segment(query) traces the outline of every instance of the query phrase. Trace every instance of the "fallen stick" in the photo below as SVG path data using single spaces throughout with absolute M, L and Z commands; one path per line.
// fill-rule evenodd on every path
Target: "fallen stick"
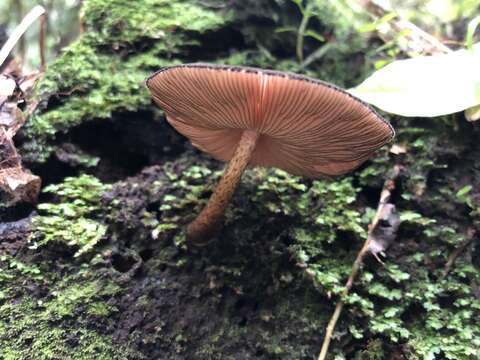
M 468 231 L 468 238 L 454 250 L 448 258 L 446 263 L 445 265 L 444 272 L 440 278 L 445 279 L 452 269 L 454 264 L 457 259 L 464 251 L 473 241 L 475 236 L 476 236 L 476 232 L 475 229 L 471 228 Z
M 401 171 L 401 165 L 396 164 L 394 167 L 394 172 L 392 177 L 385 182 L 381 192 L 379 201 L 375 215 L 369 227 L 367 237 L 353 264 L 351 272 L 341 296 L 341 297 L 336 306 L 333 314 L 327 326 L 324 339 L 318 359 L 319 360 L 323 360 L 326 358 L 335 327 L 345 303 L 345 299 L 352 287 L 356 276 L 362 266 L 364 257 L 370 252 L 370 246 L 374 239 L 374 232 L 378 225 L 387 206 L 390 204 L 389 201 L 396 186 L 396 181 Z
M 382 190 L 376 213 L 369 228 L 367 238 L 356 258 L 352 267 L 352 270 L 346 284 L 340 300 L 337 304 L 334 312 L 327 326 L 325 336 L 319 356 L 317 360 L 325 360 L 333 333 L 337 322 L 345 303 L 345 299 L 353 285 L 353 282 L 363 262 L 365 255 L 369 252 L 373 237 L 373 233 L 391 196 L 392 191 L 395 189 L 395 181 L 399 174 L 401 167 L 397 164 L 394 168 L 394 173 L 393 178 L 386 181 Z M 431 54 L 440 53 L 450 53 L 452 50 L 437 39 L 414 24 L 402 18 L 398 14 L 389 21 L 392 30 L 397 34 L 404 32 L 407 40 L 404 45 L 403 51 L 407 52 L 422 52 Z M 357 0 L 358 3 L 371 14 L 378 18 L 382 18 L 390 12 L 372 0 Z M 396 146 L 392 145 L 391 152 L 395 153 L 392 149 Z M 455 257 L 453 257 L 452 264 L 453 264 Z M 375 253 L 371 253 L 376 257 Z
M 452 50 L 435 37 L 420 28 L 416 25 L 409 21 L 404 19 L 393 11 L 394 12 L 395 16 L 387 22 L 394 34 L 389 41 L 399 34 L 404 33 L 405 41 L 399 44 L 404 52 L 435 54 L 442 53 L 450 53 Z M 379 4 L 372 0 L 356 0 L 367 12 L 380 19 L 392 12 Z M 385 32 L 379 34 L 385 36 Z
M 38 42 L 39 40 L 40 61 L 41 67 L 40 69 L 42 72 L 45 71 L 46 65 L 46 57 L 45 52 L 46 44 L 45 46 L 46 30 L 46 14 L 44 13 L 40 16 L 39 31 L 39 35 Z
M 2 47 L 0 51 L 0 68 L 4 62 L 19 40 L 28 28 L 32 25 L 34 21 L 45 13 L 45 9 L 41 6 L 37 5 L 24 17 L 22 21 L 14 30 L 10 37 Z

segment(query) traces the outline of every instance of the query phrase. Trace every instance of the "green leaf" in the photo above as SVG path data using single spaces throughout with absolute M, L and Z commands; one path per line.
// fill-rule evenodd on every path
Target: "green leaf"
M 416 213 L 412 211 L 405 211 L 401 213 L 400 220 L 403 222 L 414 222 L 414 221 L 422 218 L 422 215 L 418 213 Z
M 304 36 L 307 36 L 315 39 L 320 42 L 324 42 L 325 41 L 325 37 L 317 32 L 312 30 L 307 30 L 306 32 L 305 30 Z
M 439 116 L 462 111 L 480 104 L 480 48 L 480 43 L 473 45 L 471 50 L 464 49 L 449 53 L 430 56 L 420 56 L 412 59 L 398 60 L 391 63 L 374 73 L 357 87 L 348 91 L 363 100 L 376 106 L 385 111 L 404 116 L 417 116 L 430 117 Z
M 466 45 L 467 49 L 472 49 L 473 47 L 473 40 L 475 32 L 478 27 L 480 23 L 480 16 L 476 16 L 473 20 L 470 21 L 467 28 L 466 41 Z
M 297 28 L 296 28 L 292 26 L 283 26 L 285 27 L 280 27 L 276 29 L 275 30 L 276 33 L 291 32 L 295 33 L 296 31 L 297 33 Z
M 458 198 L 462 198 L 463 197 L 467 194 L 472 190 L 472 186 L 471 185 L 467 185 L 462 188 L 456 193 L 456 197 Z
M 359 27 L 358 31 L 362 33 L 376 31 L 379 27 L 379 26 L 389 22 L 389 21 L 393 19 L 398 15 L 394 12 L 391 12 L 384 15 L 384 16 L 377 20 L 376 21 L 365 24 Z

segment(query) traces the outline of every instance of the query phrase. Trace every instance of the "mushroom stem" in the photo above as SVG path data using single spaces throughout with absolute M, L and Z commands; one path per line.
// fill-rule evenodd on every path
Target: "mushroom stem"
M 208 203 L 194 221 L 187 226 L 187 240 L 194 244 L 201 245 L 209 240 L 220 228 L 225 210 L 244 171 L 250 160 L 260 134 L 246 129 L 242 134 L 234 154 L 225 170 L 222 178 L 210 198 Z

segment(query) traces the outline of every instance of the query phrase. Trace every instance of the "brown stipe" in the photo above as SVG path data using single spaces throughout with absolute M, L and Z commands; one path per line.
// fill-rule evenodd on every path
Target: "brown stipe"
M 207 205 L 196 218 L 187 228 L 187 236 L 190 241 L 194 243 L 200 244 L 214 236 L 221 227 L 223 216 L 225 211 L 237 185 L 245 169 L 249 162 L 260 133 L 246 130 L 243 133 L 233 156 L 225 170 L 222 178 L 211 196 Z
M 200 63 L 180 65 L 162 69 L 148 79 L 147 84 L 156 103 L 163 108 L 170 124 L 189 139 L 193 145 L 220 160 L 235 162 L 247 134 L 255 140 L 244 165 L 229 167 L 226 172 L 233 180 L 221 181 L 222 190 L 212 196 L 211 203 L 188 228 L 188 239 L 208 238 L 218 228 L 224 211 L 244 168 L 248 165 L 272 166 L 281 168 L 293 174 L 315 178 L 341 175 L 359 166 L 377 149 L 392 139 L 394 133 L 392 127 L 368 105 L 336 86 L 300 75 L 245 67 L 235 67 Z M 242 170 L 237 175 L 237 167 Z

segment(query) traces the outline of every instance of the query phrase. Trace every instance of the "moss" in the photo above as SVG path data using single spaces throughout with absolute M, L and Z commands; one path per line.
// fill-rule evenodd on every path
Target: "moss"
M 110 359 L 121 358 L 130 351 L 115 344 L 111 333 L 106 333 L 105 329 L 110 323 L 108 319 L 115 315 L 118 309 L 108 302 L 123 291 L 120 286 L 100 273 L 95 271 L 95 262 L 102 262 L 100 253 L 90 261 L 83 259 L 80 263 L 72 262 L 70 251 L 63 252 L 60 243 L 67 249 L 72 248 L 76 257 L 94 251 L 94 246 L 106 231 L 106 226 L 95 220 L 100 212 L 100 200 L 103 192 L 109 188 L 95 178 L 86 175 L 74 178 L 67 178 L 63 183 L 47 187 L 43 192 L 55 194 L 55 202 L 39 204 L 40 215 L 33 217 L 30 227 L 31 233 L 29 239 L 23 239 L 22 251 L 14 255 L 6 253 L 0 257 L 0 286 L 2 290 L 0 298 L 0 359 L 29 359 L 33 356 L 37 359 L 68 358 L 75 359 Z
M 179 326 L 175 318 L 167 315 L 160 317 L 165 323 L 161 339 L 155 335 L 156 349 L 147 354 L 151 357 L 172 357 L 174 352 L 193 358 L 234 358 L 239 347 L 247 346 L 261 358 L 300 358 L 311 353 L 312 337 L 321 330 L 325 321 L 322 302 L 314 304 L 315 293 L 311 287 L 302 288 L 305 284 L 301 269 L 288 265 L 289 251 L 285 242 L 272 243 L 272 236 L 280 235 L 274 230 L 267 230 L 265 224 L 273 220 L 272 213 L 296 223 L 299 219 L 295 208 L 285 207 L 287 214 L 271 205 L 276 196 L 300 198 L 309 188 L 300 178 L 293 178 L 278 170 L 253 170 L 246 173 L 233 206 L 228 210 L 226 225 L 218 241 L 196 256 L 186 252 L 184 243 L 179 240 L 183 232 L 184 224 L 191 220 L 206 201 L 220 175 L 216 163 L 185 157 L 175 162 L 149 169 L 130 181 L 117 184 L 107 198 L 117 199 L 112 209 L 111 226 L 122 239 L 129 232 L 133 248 L 139 251 L 154 244 L 154 257 L 144 266 L 147 278 L 159 276 L 158 269 L 163 267 L 162 286 L 158 287 L 151 283 L 144 290 L 142 303 L 128 311 L 148 312 L 149 307 L 161 308 L 164 314 L 176 313 L 178 309 L 175 304 L 179 302 L 186 304 L 182 311 L 190 328 Z M 126 225 L 135 222 L 131 219 L 134 212 L 143 216 L 141 223 L 133 235 Z M 292 342 L 293 332 L 306 337 L 302 344 Z M 250 202 L 248 210 L 237 205 L 242 198 Z M 145 294 L 151 291 L 163 295 L 145 300 Z M 266 220 L 247 227 L 241 224 L 251 224 L 254 218 Z M 276 229 L 283 219 L 278 219 L 272 227 Z M 230 256 L 220 256 L 229 247 Z M 296 298 L 296 291 L 304 293 L 304 297 Z M 131 336 L 143 336 L 139 329 Z M 177 281 L 188 282 L 179 287 Z M 154 315 L 150 321 L 160 321 Z M 255 257 L 244 255 L 255 252 Z M 279 323 L 291 325 L 277 327 Z
M 466 148 L 470 142 L 462 129 L 455 129 L 437 119 L 437 123 L 424 123 L 422 128 L 399 128 L 399 140 L 409 145 L 403 163 L 408 172 L 403 172 L 400 180 L 401 196 L 396 205 L 401 209 L 416 209 L 401 211 L 402 226 L 397 241 L 387 253 L 393 252 L 385 268 L 370 273 L 371 263 L 353 292 L 346 300 L 350 305 L 350 311 L 344 315 L 344 326 L 349 323 L 356 324 L 355 329 L 347 328 L 353 338 L 369 338 L 377 336 L 386 337 L 391 344 L 403 344 L 412 358 L 425 358 L 472 359 L 479 356 L 480 329 L 473 319 L 479 316 L 478 299 L 475 293 L 479 281 L 477 269 L 469 254 L 475 247 L 466 250 L 456 262 L 453 271 L 445 278 L 446 265 L 452 253 L 472 236 L 469 229 L 477 214 L 470 209 L 475 208 L 469 184 L 463 187 L 457 184 L 459 171 L 466 170 L 456 159 L 475 153 L 475 148 Z M 335 284 L 344 284 L 349 271 L 345 268 L 353 262 L 355 252 L 349 250 L 344 258 L 337 249 L 334 260 L 323 246 L 323 254 L 327 259 L 311 260 L 308 269 L 319 267 L 318 263 L 327 263 L 326 277 L 313 277 L 320 283 L 322 292 L 332 290 L 335 294 Z M 385 154 L 358 175 L 364 185 L 376 185 L 376 181 L 369 183 L 367 179 L 374 173 L 389 164 Z M 466 178 L 473 178 L 476 161 L 471 159 L 471 167 Z M 364 331 L 358 332 L 358 324 L 363 324 Z M 341 265 L 344 260 L 344 271 L 342 275 Z M 304 237 L 311 243 L 313 237 Z M 467 216 L 454 216 L 459 212 Z
M 115 0 L 107 2 L 98 0 L 89 0 L 82 9 L 82 16 L 88 30 L 94 30 L 97 34 L 94 39 L 99 43 L 107 45 L 115 49 L 130 47 L 154 40 L 163 42 L 167 44 L 175 38 L 171 35 L 187 31 L 202 33 L 223 26 L 229 17 L 228 13 L 219 14 L 207 9 L 198 2 L 159 0 L 149 0 L 128 4 L 120 0 Z
M 369 178 L 364 176 L 369 166 L 355 176 L 333 181 L 313 181 L 291 176 L 279 169 L 256 169 L 247 171 L 226 214 L 225 226 L 216 241 L 194 258 L 184 253 L 183 228 L 205 204 L 221 174 L 216 163 L 185 157 L 177 161 L 140 176 L 148 183 L 132 188 L 133 194 L 145 194 L 145 210 L 138 245 L 141 249 L 152 238 L 166 247 L 169 260 L 163 262 L 195 277 L 195 269 L 208 269 L 203 281 L 214 289 L 210 301 L 218 296 L 226 301 L 233 301 L 228 290 L 239 295 L 232 297 L 239 299 L 256 299 L 259 309 L 248 311 L 249 316 L 257 316 L 260 322 L 249 320 L 247 331 L 232 322 L 243 310 L 223 304 L 222 322 L 205 334 L 202 340 L 192 340 L 188 334 L 186 342 L 196 348 L 197 354 L 228 357 L 229 351 L 223 344 L 237 343 L 238 339 L 255 347 L 266 358 L 273 357 L 299 359 L 317 349 L 313 345 L 294 346 L 284 338 L 292 331 L 310 334 L 321 332 L 350 272 L 352 263 L 365 237 L 373 212 L 364 202 L 362 187 L 356 185 Z M 456 177 L 455 167 L 438 166 L 438 160 L 433 160 L 428 147 L 443 142 L 437 135 L 422 139 L 426 145 L 416 145 L 404 160 L 411 172 L 402 176 L 401 185 L 408 200 L 398 200 L 402 225 L 397 241 L 387 253 L 392 254 L 384 268 L 370 261 L 351 294 L 345 299 L 348 305 L 339 325 L 337 338 L 332 351 L 340 356 L 348 355 L 338 344 L 345 343 L 357 344 L 358 356 L 376 358 L 380 352 L 392 356 L 402 345 L 412 357 L 464 359 L 478 357 L 479 329 L 474 319 L 480 315 L 474 289 L 469 284 L 479 283 L 478 273 L 467 256 L 457 260 L 455 268 L 447 278 L 443 278 L 444 267 L 450 255 L 468 236 L 463 225 L 446 220 L 444 212 L 435 210 L 445 207 L 470 211 L 473 199 L 463 198 L 471 192 L 442 185 L 440 194 L 430 197 L 425 208 L 425 192 L 418 193 L 419 184 L 427 184 L 418 174 L 425 176 L 436 170 L 436 178 L 448 183 Z M 284 301 L 293 301 L 284 291 L 298 291 L 298 286 L 305 287 L 305 281 L 310 282 L 317 295 L 303 295 L 301 308 L 315 307 L 318 314 L 307 313 L 303 317 Z M 132 208 L 120 198 L 113 210 L 117 231 L 119 223 L 125 221 L 124 212 L 138 211 L 138 202 Z M 382 150 L 383 158 L 369 164 L 372 168 L 392 166 L 386 151 Z M 263 326 L 271 321 L 275 324 L 290 324 L 284 329 L 270 332 Z M 268 295 L 276 301 L 267 301 L 263 290 L 276 282 L 282 285 Z M 448 152 L 463 151 L 463 146 L 457 149 L 452 136 Z M 261 345 L 250 338 L 248 332 L 262 339 Z M 377 337 L 383 339 L 383 347 L 375 346 Z M 189 351 L 181 345 L 181 353 Z M 446 126 L 445 133 L 452 131 Z
M 114 112 L 136 111 L 147 107 L 151 101 L 144 82 L 148 75 L 161 67 L 178 63 L 173 57 L 188 48 L 200 46 L 198 38 L 200 34 L 218 29 L 229 21 L 230 15 L 181 0 L 172 1 L 152 0 L 130 4 L 122 1 L 101 1 L 89 0 L 83 7 L 83 17 L 87 31 L 80 39 L 65 49 L 61 57 L 52 64 L 36 88 L 37 99 L 44 103 L 48 102 L 48 108 L 37 111 L 28 123 L 24 131 L 30 140 L 23 145 L 24 156 L 28 161 L 44 162 L 50 155 L 53 150 L 52 142 L 58 134 L 66 132 L 73 127 L 86 121 L 110 118 Z
M 108 304 L 108 300 L 120 293 L 121 289 L 118 285 L 96 274 L 87 267 L 73 273 L 66 263 L 56 268 L 48 260 L 34 265 L 30 259 L 30 264 L 21 263 L 18 259 L 5 255 L 0 260 L 0 284 L 2 288 L 2 296 L 0 300 L 0 358 L 5 359 L 30 359 L 34 355 L 36 359 L 68 358 L 75 359 L 113 359 L 122 358 L 126 354 L 131 354 L 130 350 L 114 344 L 112 335 L 104 332 L 101 325 L 108 324 L 108 318 L 117 311 L 115 307 Z
M 376 206 L 380 189 L 394 162 L 386 147 L 353 175 L 332 181 L 310 181 L 273 169 L 247 170 L 227 212 L 225 225 L 215 242 L 195 252 L 185 246 L 184 229 L 206 203 L 222 172 L 218 163 L 186 150 L 175 160 L 151 167 L 110 187 L 89 176 L 77 176 L 47 188 L 38 214 L 32 221 L 30 243 L 22 243 L 18 250 L 0 257 L 0 357 L 16 359 L 31 358 L 33 348 L 37 357 L 93 358 L 238 359 L 306 359 L 317 353 L 325 326 L 347 278 Z M 478 132 L 447 117 L 436 119 L 394 119 L 398 134 L 397 141 L 408 146 L 402 161 L 404 167 L 394 199 L 403 221 L 397 239 L 386 252 L 385 267 L 369 259 L 348 298 L 332 344 L 332 354 L 341 358 L 379 359 L 396 357 L 466 359 L 479 358 L 478 240 L 472 240 L 470 228 L 479 225 L 480 173 Z M 302 18 L 293 2 L 236 2 L 233 17 L 198 2 L 156 0 L 133 3 L 93 0 L 85 2 L 83 16 L 87 32 L 52 65 L 36 91 L 43 104 L 28 124 L 24 149 L 31 160 L 44 161 L 64 134 L 85 121 L 96 119 L 117 119 L 116 114 L 151 109 L 149 97 L 143 85 L 144 78 L 157 67 L 202 58 L 239 65 L 250 65 L 304 72 L 343 85 L 352 83 L 363 69 L 357 55 L 366 47 L 365 39 L 357 38 L 345 21 L 337 25 L 338 11 L 326 4 L 310 23 L 313 29 L 334 35 L 330 45 L 314 39 L 306 39 L 305 56 L 328 45 L 327 51 L 306 69 L 294 59 L 295 32 L 274 32 L 286 26 L 297 27 Z M 212 51 L 203 35 L 232 25 L 245 38 Z M 470 238 L 471 242 L 446 275 L 445 268 L 451 254 Z
M 455 269 L 447 278 L 443 278 L 444 267 L 450 254 L 467 239 L 464 225 L 445 220 L 445 212 L 434 209 L 463 209 L 475 217 L 473 198 L 468 195 L 474 187 L 451 187 L 450 182 L 456 178 L 456 167 L 440 165 L 442 160 L 433 157 L 442 153 L 431 153 L 431 148 L 437 148 L 447 140 L 441 134 L 451 133 L 448 126 L 434 132 L 426 130 L 405 133 L 409 137 L 417 137 L 404 162 L 410 171 L 403 176 L 403 195 L 410 205 L 416 204 L 416 211 L 406 210 L 401 211 L 402 231 L 398 236 L 409 244 L 393 246 L 396 258 L 388 259 L 387 267 L 374 270 L 376 264 L 370 264 L 352 294 L 346 299 L 349 306 L 339 330 L 352 339 L 370 339 L 380 336 L 388 339 L 385 352 L 393 349 L 395 344 L 405 344 L 413 357 L 432 358 L 443 356 L 450 359 L 476 358 L 478 354 L 479 329 L 474 319 L 479 316 L 479 305 L 474 292 L 475 286 L 466 285 L 479 283 L 478 273 L 466 257 L 457 260 Z M 341 292 L 360 244 L 364 240 L 373 209 L 364 208 L 357 198 L 360 188 L 355 186 L 357 178 L 348 177 L 336 182 L 310 181 L 290 176 L 282 171 L 257 169 L 246 173 L 233 204 L 227 213 L 226 227 L 220 238 L 231 238 L 243 244 L 258 239 L 281 239 L 287 236 L 290 240 L 289 251 L 326 299 Z M 196 165 L 177 172 L 168 177 L 173 183 L 174 195 L 168 193 L 163 196 L 161 225 L 164 221 L 170 223 L 187 222 L 204 204 L 219 175 L 215 171 Z M 235 279 L 242 278 L 245 267 L 231 264 L 221 270 L 234 288 Z M 450 145 L 445 148 L 452 158 L 466 148 L 450 135 Z M 424 179 L 434 170 L 438 181 L 444 181 L 443 186 L 431 191 Z M 381 158 L 360 173 L 358 179 L 366 180 L 365 174 L 377 166 L 386 167 L 389 158 Z M 423 214 L 426 196 L 425 190 L 429 191 L 427 212 L 430 216 Z M 408 234 L 417 234 L 418 241 L 408 240 Z M 269 339 L 269 346 L 277 350 L 274 339 Z M 240 199 L 249 199 L 249 205 Z M 268 350 L 272 355 L 276 350 Z M 209 191 L 205 192 L 202 183 Z
M 109 189 L 109 185 L 104 185 L 96 178 L 86 175 L 74 178 L 66 178 L 63 183 L 49 186 L 44 189 L 43 193 L 52 193 L 56 195 L 57 203 L 42 203 L 38 205 L 39 215 L 32 218 L 32 227 L 33 231 L 30 239 L 34 247 L 40 247 L 51 243 L 62 244 L 76 249 L 75 256 L 79 256 L 88 252 L 103 238 L 106 232 L 106 226 L 96 220 L 100 212 L 102 194 Z
M 126 328 L 121 343 L 138 358 L 171 358 L 175 356 L 197 358 L 235 358 L 240 349 L 259 359 L 302 359 L 318 351 L 319 339 L 346 280 L 372 214 L 362 199 L 362 188 L 358 186 L 360 174 L 333 181 L 313 181 L 291 176 L 280 170 L 259 168 L 247 171 L 227 212 L 225 225 L 217 240 L 195 254 L 189 253 L 181 239 L 184 227 L 205 204 L 221 174 L 218 163 L 187 153 L 175 161 L 147 169 L 137 176 L 108 188 L 91 177 L 74 178 L 54 187 L 58 204 L 82 204 L 76 211 L 95 220 L 97 211 L 108 211 L 106 236 L 119 252 L 125 247 L 150 259 L 143 264 L 140 284 L 129 280 L 124 290 L 95 277 L 88 277 L 87 283 L 78 274 L 63 281 L 57 278 L 52 288 L 56 290 L 42 307 L 42 315 L 59 322 L 49 342 L 50 346 L 64 349 L 65 343 L 63 329 L 72 317 L 84 324 L 91 324 L 94 319 L 118 319 L 117 326 Z M 340 357 L 355 354 L 364 360 L 392 356 L 400 347 L 412 357 L 461 359 L 476 358 L 480 336 L 476 322 L 480 307 L 470 283 L 479 282 L 478 272 L 467 256 L 460 257 L 448 277 L 443 278 L 443 268 L 449 255 L 465 238 L 466 234 L 460 225 L 445 221 L 445 214 L 422 208 L 422 197 L 417 196 L 418 201 L 401 212 L 402 226 L 398 241 L 386 254 L 392 254 L 385 267 L 369 261 L 352 292 L 346 299 L 348 305 L 339 323 L 332 352 Z M 437 207 L 447 201 L 455 208 L 468 210 L 470 206 L 463 197 L 475 190 L 458 192 L 457 188 L 444 185 L 438 197 L 429 198 Z M 109 326 L 101 326 L 98 330 L 103 352 L 114 358 L 116 353 L 109 353 L 116 343 Z M 84 268 L 100 267 L 100 273 L 111 270 L 109 251 L 96 247 L 90 251 L 101 257 Z M 26 276 L 50 281 L 51 273 L 43 274 L 42 266 L 12 265 Z M 442 168 L 441 178 L 447 183 L 457 176 L 453 168 Z M 83 324 L 74 332 L 86 341 L 80 345 L 90 350 L 91 337 L 82 334 Z M 5 342 L 10 353 L 23 346 Z M 14 291 L 9 287 L 1 297 L 11 299 Z M 25 311 L 34 311 L 24 294 Z M 6 306 L 1 313 L 8 314 L 12 309 Z M 120 297 L 126 289 L 129 297 Z M 350 344 L 350 352 L 342 344 Z M 43 345 L 45 354 L 51 350 Z M 431 154 L 424 153 L 421 161 Z
M 29 239 L 24 239 L 19 251 L 11 254 L 6 252 L 0 258 L 0 359 L 49 359 L 55 358 L 84 359 L 124 359 L 130 357 L 138 359 L 142 356 L 120 344 L 116 344 L 112 333 L 113 319 L 119 311 L 111 301 L 123 293 L 122 287 L 110 277 L 111 271 L 98 271 L 98 264 L 104 264 L 111 249 L 94 247 L 106 232 L 106 226 L 97 220 L 101 212 L 100 201 L 103 194 L 109 187 L 93 177 L 85 175 L 73 178 L 66 178 L 63 183 L 48 186 L 44 191 L 54 195 L 54 202 L 39 205 L 40 214 L 31 220 Z M 91 254 L 77 262 L 72 261 L 72 254 L 79 256 L 87 253 Z

